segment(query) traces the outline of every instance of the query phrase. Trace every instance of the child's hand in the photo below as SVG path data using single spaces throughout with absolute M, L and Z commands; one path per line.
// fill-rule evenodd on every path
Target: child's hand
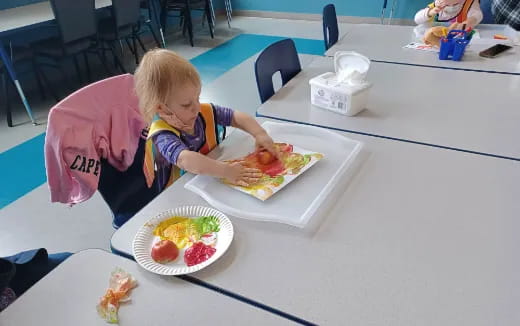
M 432 17 L 440 12 L 443 9 L 440 7 L 433 7 L 435 8 L 430 8 L 428 12 L 428 16 L 431 17 Z
M 262 176 L 260 170 L 253 168 L 249 168 L 243 165 L 239 162 L 234 162 L 236 163 L 229 164 L 226 169 L 224 178 L 230 183 L 236 185 L 246 187 L 259 181 Z
M 274 142 L 270 136 L 265 132 L 264 132 L 255 136 L 256 145 L 257 149 L 260 148 L 266 149 L 268 151 L 272 154 L 277 158 L 279 158 L 279 154 L 275 147 Z

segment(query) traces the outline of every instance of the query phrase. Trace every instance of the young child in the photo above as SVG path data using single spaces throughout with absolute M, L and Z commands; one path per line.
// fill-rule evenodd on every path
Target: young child
M 149 188 L 157 177 L 157 184 L 161 190 L 168 186 L 181 176 L 184 171 L 226 179 L 227 181 L 237 185 L 246 186 L 259 180 L 261 174 L 259 170 L 246 167 L 239 163 L 230 164 L 212 159 L 204 156 L 220 143 L 223 127 L 231 126 L 244 130 L 255 138 L 257 148 L 265 148 L 274 155 L 278 156 L 272 139 L 260 125 L 249 115 L 220 106 L 199 102 L 201 83 L 199 75 L 195 68 L 190 62 L 173 52 L 165 49 L 155 49 L 146 53 L 135 73 L 135 87 L 143 117 L 150 125 L 146 149 L 144 170 Z
M 447 22 L 452 23 L 451 29 L 464 29 L 473 28 L 481 22 L 483 18 L 483 14 L 480 8 L 479 0 L 436 0 L 425 8 L 417 12 L 415 16 L 415 21 L 418 25 L 436 22 Z

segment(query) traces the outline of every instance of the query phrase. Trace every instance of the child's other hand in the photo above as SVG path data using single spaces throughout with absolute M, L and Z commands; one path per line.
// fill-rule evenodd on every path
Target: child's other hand
M 272 154 L 277 158 L 279 158 L 279 154 L 275 147 L 273 139 L 265 132 L 264 132 L 256 136 L 255 137 L 256 144 L 256 148 L 262 148 L 268 151 Z
M 226 181 L 232 184 L 246 187 L 259 181 L 262 176 L 260 170 L 253 168 L 249 168 L 240 163 L 241 162 L 236 162 L 229 165 L 226 169 L 226 174 L 224 177 Z
M 441 7 L 433 7 L 435 8 L 431 8 L 428 13 L 428 16 L 431 17 L 439 13 L 442 9 Z

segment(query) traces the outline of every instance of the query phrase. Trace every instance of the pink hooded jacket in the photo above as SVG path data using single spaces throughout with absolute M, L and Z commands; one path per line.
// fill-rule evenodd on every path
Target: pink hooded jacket
M 134 89 L 134 80 L 132 75 L 126 74 L 109 78 L 89 85 L 77 91 L 66 98 L 52 108 L 49 114 L 45 145 L 45 158 L 47 178 L 51 194 L 51 201 L 72 204 L 80 203 L 90 198 L 98 188 L 102 158 L 107 159 L 109 163 L 120 171 L 124 171 L 132 164 L 140 137 L 146 138 L 146 124 L 139 113 L 138 102 Z

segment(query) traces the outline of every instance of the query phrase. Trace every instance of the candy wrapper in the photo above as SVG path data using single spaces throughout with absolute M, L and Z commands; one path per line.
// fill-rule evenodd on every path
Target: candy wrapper
M 109 287 L 103 297 L 102 296 L 97 306 L 98 313 L 103 319 L 109 323 L 118 323 L 118 311 L 120 303 L 129 301 L 131 297 L 129 297 L 131 289 L 137 286 L 137 282 L 129 273 L 118 267 L 111 274 L 109 282 Z

